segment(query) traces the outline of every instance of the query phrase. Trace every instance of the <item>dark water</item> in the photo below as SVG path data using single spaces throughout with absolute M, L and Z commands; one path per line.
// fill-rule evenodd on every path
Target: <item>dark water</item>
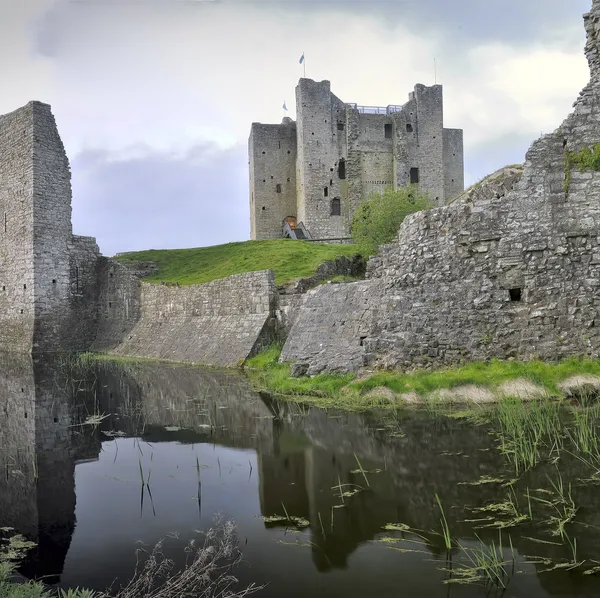
M 572 571 L 543 572 L 549 565 L 531 562 L 533 556 L 546 556 L 556 563 L 572 558 L 567 545 L 529 523 L 504 531 L 501 539 L 508 553 L 510 533 L 517 563 L 504 594 L 476 585 L 444 585 L 446 557 L 441 531 L 437 494 L 443 504 L 452 534 L 468 546 L 476 546 L 475 533 L 485 542 L 499 541 L 497 529 L 473 529 L 478 524 L 464 520 L 482 517 L 471 509 L 502 500 L 508 491 L 498 484 L 464 485 L 485 476 L 509 478 L 511 471 L 488 427 L 425 412 L 346 414 L 284 404 L 253 392 L 243 377 L 207 370 L 159 365 L 98 366 L 79 375 L 60 366 L 7 356 L 0 364 L 0 527 L 9 525 L 38 543 L 20 569 L 22 574 L 63 588 L 81 586 L 99 590 L 125 583 L 134 572 L 137 547 L 149 548 L 165 537 L 165 553 L 181 566 L 186 543 L 211 526 L 216 512 L 235 521 L 245 563 L 236 571 L 241 583 L 268 584 L 259 597 L 453 596 L 474 597 L 491 595 L 511 597 L 600 596 L 600 579 L 582 573 L 600 559 L 600 522 L 599 487 L 582 483 L 573 488 L 579 509 L 568 533 L 577 539 L 577 558 L 588 563 Z M 401 539 L 403 532 L 382 529 L 389 523 L 401 523 L 424 532 L 429 544 L 384 542 L 383 538 Z M 529 488 L 547 487 L 554 464 L 547 463 L 518 482 Z M 300 531 L 283 522 L 263 519 L 285 514 L 305 519 L 309 525 Z M 563 465 L 575 480 L 585 476 L 577 459 Z M 150 475 L 151 496 L 141 488 L 140 465 L 145 479 Z M 106 415 L 97 425 L 82 424 L 91 414 Z M 340 497 L 341 491 L 361 490 L 352 496 Z M 542 545 L 531 537 L 556 542 Z M 393 548 L 412 549 L 422 552 L 402 552 Z M 456 548 L 451 558 L 460 562 Z

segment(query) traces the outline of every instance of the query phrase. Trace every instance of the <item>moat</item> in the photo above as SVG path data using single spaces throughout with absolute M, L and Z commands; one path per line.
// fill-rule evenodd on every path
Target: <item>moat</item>
M 41 578 L 53 587 L 118 588 L 133 576 L 138 548 L 150 549 L 163 538 L 165 555 L 183 566 L 186 543 L 213 525 L 215 514 L 235 521 L 243 562 L 235 571 L 241 584 L 268 584 L 258 595 L 268 597 L 428 596 L 505 597 L 600 596 L 600 580 L 594 571 L 600 563 L 600 522 L 598 430 L 600 411 L 596 406 L 537 404 L 480 409 L 466 417 L 431 409 L 344 414 L 280 401 L 255 392 L 244 377 L 222 371 L 154 364 L 88 364 L 74 369 L 66 362 L 33 362 L 27 357 L 4 356 L 0 362 L 0 466 L 0 527 L 11 527 L 38 543 L 18 570 L 25 578 Z M 484 578 L 464 584 L 454 583 L 481 545 L 497 548 L 501 542 L 505 563 L 501 582 L 489 585 Z M 442 521 L 445 516 L 452 539 L 451 551 L 446 550 Z

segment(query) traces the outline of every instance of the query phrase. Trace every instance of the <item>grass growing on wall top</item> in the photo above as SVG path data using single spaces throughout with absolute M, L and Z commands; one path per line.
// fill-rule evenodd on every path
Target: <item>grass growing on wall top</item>
M 571 170 L 574 166 L 578 171 L 600 171 L 600 144 L 596 144 L 591 148 L 586 146 L 577 152 L 573 152 L 567 151 L 565 155 L 565 193 L 568 194 L 569 190 L 571 174 Z
M 200 248 L 161 250 L 150 250 L 120 254 L 113 259 L 120 261 L 152 261 L 158 265 L 158 272 L 146 278 L 147 282 L 172 282 L 184 285 L 205 283 L 235 274 L 271 269 L 275 271 L 276 284 L 284 284 L 293 280 L 312 276 L 323 262 L 334 259 L 339 256 L 351 256 L 360 252 L 355 245 L 332 244 L 326 245 L 288 239 L 275 240 L 239 242 Z

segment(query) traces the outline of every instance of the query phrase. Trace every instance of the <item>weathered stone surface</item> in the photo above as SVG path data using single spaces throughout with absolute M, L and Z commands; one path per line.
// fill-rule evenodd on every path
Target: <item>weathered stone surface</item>
M 366 267 L 366 260 L 359 254 L 351 257 L 340 256 L 333 260 L 325 262 L 319 266 L 315 274 L 311 277 L 298 280 L 278 287 L 278 310 L 277 314 L 283 336 L 287 335 L 300 312 L 300 308 L 305 299 L 306 291 L 336 276 L 347 276 L 357 278 L 365 277 Z
M 274 340 L 279 335 L 276 315 L 277 299 L 273 271 L 262 271 L 232 276 L 205 284 L 182 287 L 143 283 L 129 273 L 122 272 L 111 292 L 104 292 L 102 298 L 102 321 L 95 348 L 110 351 L 117 354 L 223 366 L 235 366 Z
M 94 238 L 73 235 L 71 221 L 71 189 L 69 164 L 49 105 L 31 101 L 26 106 L 0 118 L 0 349 L 32 353 L 90 349 L 115 350 L 118 354 L 196 362 L 214 365 L 234 365 L 273 340 L 280 333 L 277 321 L 277 296 L 272 272 L 247 273 L 204 285 L 181 287 L 142 284 L 140 278 L 156 268 L 151 264 L 124 265 L 101 256 Z
M 280 125 L 252 124 L 249 143 L 251 239 L 282 238 L 284 220 L 289 219 L 304 224 L 313 239 L 336 240 L 349 238 L 352 218 L 359 203 L 372 192 L 381 193 L 384 189 L 404 186 L 415 178 L 437 204 L 441 205 L 464 190 L 463 133 L 461 129 L 448 129 L 443 127 L 443 94 L 441 85 L 416 85 L 405 104 L 375 109 L 345 103 L 332 93 L 330 82 L 301 78 L 296 89 L 297 123 L 286 117 Z
M 405 219 L 395 242 L 381 248 L 379 256 L 368 263 L 367 282 L 351 284 L 343 291 L 328 286 L 308 295 L 284 348 L 282 358 L 308 364 L 308 373 L 356 369 L 362 361 L 376 366 L 405 368 L 455 363 L 465 360 L 514 357 L 553 360 L 572 355 L 598 356 L 600 345 L 599 311 L 600 258 L 600 173 L 572 171 L 567 185 L 565 151 L 577 151 L 600 142 L 600 71 L 598 58 L 600 1 L 595 0 L 590 14 L 584 17 L 589 38 L 586 48 L 593 76 L 573 107 L 574 111 L 557 130 L 537 140 L 527 153 L 522 175 L 511 180 L 502 193 L 492 184 L 475 193 L 467 193 L 451 205 L 415 214 Z M 361 318 L 356 304 L 361 305 L 363 313 L 377 313 L 376 318 Z M 353 323 L 340 334 L 340 322 Z M 346 368 L 339 353 L 347 351 Z
M 281 355 L 281 361 L 296 361 L 300 364 L 309 364 L 302 373 L 312 375 L 325 370 L 331 372 L 358 369 L 367 363 L 367 356 L 363 345 L 364 341 L 376 326 L 378 315 L 376 305 L 370 298 L 377 284 L 370 281 L 362 281 L 355 283 L 349 283 L 322 285 L 307 292 L 305 301 L 301 307 Z M 296 368 L 296 374 L 301 371 Z

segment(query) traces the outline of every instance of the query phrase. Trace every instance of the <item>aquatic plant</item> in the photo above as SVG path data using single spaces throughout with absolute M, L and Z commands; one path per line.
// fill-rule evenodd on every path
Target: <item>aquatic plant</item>
M 442 537 L 443 537 L 446 550 L 449 551 L 452 549 L 453 543 L 448 523 L 439 497 L 436 493 L 435 496 L 441 515 L 440 521 L 442 532 Z
M 468 561 L 468 564 L 455 566 L 451 569 L 444 568 L 443 570 L 451 575 L 443 583 L 459 583 L 463 584 L 482 583 L 489 589 L 495 587 L 506 588 L 514 573 L 515 561 L 514 549 L 509 535 L 510 551 L 510 559 L 505 553 L 502 541 L 501 531 L 499 531 L 499 537 L 497 545 L 494 540 L 489 544 L 484 543 L 477 535 L 476 537 L 479 543 L 476 547 L 470 547 L 458 541 L 458 546 L 464 561 Z
M 497 425 L 500 449 L 514 468 L 517 476 L 528 470 L 533 468 L 544 458 L 555 452 L 559 452 L 564 446 L 564 425 L 560 415 L 560 405 L 552 401 L 548 400 L 537 403 L 525 403 L 518 399 L 504 399 L 491 411 L 490 416 L 492 423 Z
M 250 595 L 261 590 L 264 586 L 252 584 L 242 589 L 236 589 L 239 581 L 233 574 L 234 568 L 240 564 L 242 557 L 238 547 L 235 525 L 232 521 L 225 521 L 216 517 L 214 527 L 204 534 L 204 539 L 200 544 L 192 540 L 187 547 L 188 558 L 185 566 L 182 570 L 173 572 L 174 563 L 165 557 L 162 550 L 163 542 L 159 542 L 150 553 L 146 553 L 144 558 L 138 558 L 135 574 L 131 581 L 117 592 L 117 598 L 215 598 L 225 596 L 229 598 L 237 598 Z M 137 554 L 144 554 L 140 549 Z

